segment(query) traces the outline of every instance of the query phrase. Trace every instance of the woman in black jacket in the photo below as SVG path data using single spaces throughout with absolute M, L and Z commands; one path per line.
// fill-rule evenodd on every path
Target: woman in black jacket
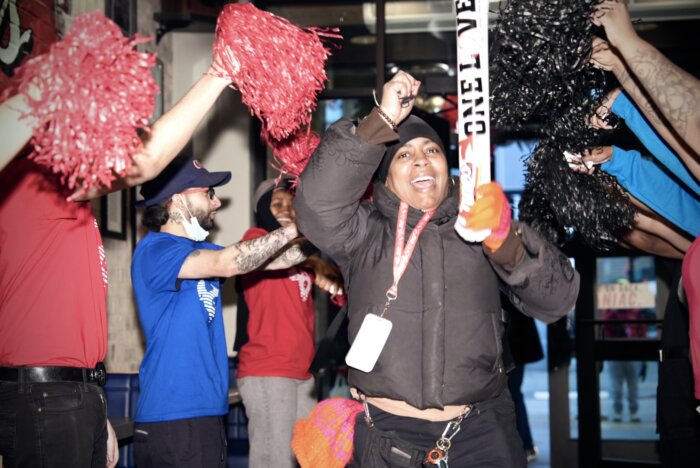
M 451 466 L 525 466 L 525 458 L 515 426 L 515 419 L 502 358 L 503 325 L 499 295 L 500 288 L 524 314 L 550 322 L 564 315 L 574 304 L 580 280 L 565 256 L 526 225 L 511 223 L 509 205 L 499 185 L 492 183 L 481 187 L 466 224 L 475 229 L 491 228 L 492 234 L 484 243 L 465 243 L 454 230 L 459 204 L 459 184 L 449 177 L 444 148 L 434 129 L 410 113 L 420 83 L 402 71 L 384 86 L 381 104 L 359 123 L 344 118 L 330 127 L 299 180 L 295 203 L 298 224 L 309 240 L 331 256 L 342 268 L 348 297 L 349 337 L 353 347 L 349 380 L 355 396 L 365 403 L 365 415 L 356 422 L 354 462 L 356 466 L 420 466 L 426 459 L 434 464 L 448 455 Z M 372 200 L 361 199 L 376 170 L 377 174 Z M 380 352 L 376 364 L 368 357 L 373 349 Z M 386 336 L 384 348 L 376 344 Z

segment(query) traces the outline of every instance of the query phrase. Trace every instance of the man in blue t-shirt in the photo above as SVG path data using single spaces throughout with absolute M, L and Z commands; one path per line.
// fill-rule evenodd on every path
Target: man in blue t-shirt
M 221 279 L 261 268 L 270 269 L 288 268 L 306 259 L 306 253 L 296 244 L 288 245 L 298 234 L 295 224 L 290 224 L 262 237 L 224 247 L 204 242 L 221 203 L 213 189 L 231 180 L 231 172 L 208 172 L 194 159 L 177 160 L 156 178 L 142 186 L 144 211 L 143 222 L 151 231 L 136 247 L 131 270 L 132 281 L 140 320 L 146 341 L 146 352 L 140 368 L 140 392 L 135 419 L 134 446 L 137 465 L 141 468 L 160 466 L 216 467 L 226 465 L 226 442 L 222 416 L 228 412 L 228 363 L 221 304 Z

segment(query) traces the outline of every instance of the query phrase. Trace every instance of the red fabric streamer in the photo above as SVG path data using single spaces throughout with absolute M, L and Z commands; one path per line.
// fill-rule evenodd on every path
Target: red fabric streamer
M 230 80 L 241 91 L 243 103 L 247 105 L 252 113 L 261 120 L 268 140 L 284 140 L 301 127 L 307 126 L 316 107 L 317 95 L 323 88 L 327 79 L 324 67 L 330 52 L 323 44 L 322 38 L 343 38 L 336 31 L 317 28 L 301 28 L 282 18 L 256 8 L 250 3 L 238 4 L 226 4 L 217 20 L 214 54 L 220 77 Z
M 287 174 L 292 176 L 296 179 L 302 172 L 311 156 L 320 142 L 320 138 L 318 134 L 307 129 L 300 129 L 284 140 L 275 140 L 267 136 L 263 132 L 263 138 L 272 149 L 275 162 L 272 166 L 283 174 Z
M 25 118 L 32 118 L 36 123 L 32 141 L 33 151 L 30 158 L 62 175 L 62 182 L 70 188 L 109 186 L 118 175 L 124 175 L 131 167 L 133 154 L 142 149 L 142 143 L 137 133 L 138 129 L 148 130 L 148 121 L 154 109 L 155 95 L 160 91 L 150 69 L 155 65 L 155 55 L 135 51 L 135 45 L 152 40 L 136 36 L 132 39 L 125 37 L 118 26 L 98 11 L 76 17 L 69 33 L 60 41 L 51 45 L 49 53 L 33 58 L 18 68 L 11 87 L 3 92 L 2 101 L 18 92 L 26 96 L 31 110 Z

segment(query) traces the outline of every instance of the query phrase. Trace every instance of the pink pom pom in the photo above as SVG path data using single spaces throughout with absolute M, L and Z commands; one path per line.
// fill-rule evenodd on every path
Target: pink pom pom
M 26 94 L 31 109 L 28 116 L 37 122 L 32 140 L 33 150 L 30 158 L 62 175 L 62 182 L 72 189 L 79 185 L 86 187 L 110 186 L 117 175 L 124 175 L 131 167 L 133 154 L 142 149 L 142 143 L 137 133 L 138 129 L 148 130 L 148 119 L 152 116 L 158 86 L 150 71 L 155 64 L 155 55 L 137 52 L 134 48 L 137 44 L 150 41 L 150 38 L 126 38 L 116 24 L 98 12 L 76 17 L 69 33 L 59 42 L 53 44 L 48 53 L 32 59 L 18 69 L 11 88 L 3 92 L 3 99 L 17 92 Z M 40 99 L 31 98 L 38 93 Z
M 311 156 L 320 142 L 320 138 L 318 134 L 307 129 L 300 129 L 284 140 L 275 140 L 269 137 L 263 137 L 272 149 L 275 162 L 273 166 L 283 174 L 287 174 L 292 176 L 296 179 L 302 172 Z
M 312 112 L 316 107 L 316 96 L 323 88 L 327 79 L 324 67 L 330 52 L 322 43 L 321 38 L 342 38 L 342 36 L 317 28 L 299 28 L 285 19 L 260 10 L 249 3 L 226 5 L 218 17 L 214 47 L 214 56 L 220 77 L 231 80 L 241 92 L 243 102 L 263 123 L 264 130 L 273 140 L 283 140 L 299 128 L 310 122 Z

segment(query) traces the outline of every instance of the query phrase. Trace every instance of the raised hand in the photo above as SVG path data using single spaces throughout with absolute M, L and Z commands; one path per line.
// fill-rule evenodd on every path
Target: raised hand
M 591 63 L 594 67 L 615 73 L 622 70 L 624 66 L 622 59 L 615 49 L 611 47 L 609 43 L 603 39 L 598 37 L 594 37 L 592 43 L 592 52 L 590 60 Z
M 381 101 L 381 108 L 392 120 L 394 124 L 398 125 L 410 115 L 421 83 L 409 74 L 400 70 L 394 77 L 383 86 L 383 91 Z
M 225 79 L 229 82 L 233 80 L 233 75 L 237 74 L 240 69 L 240 64 L 234 55 L 230 47 L 226 45 L 221 45 L 221 47 L 215 47 L 213 51 L 213 62 L 207 73 L 212 76 Z
M 511 211 L 509 202 L 503 191 L 502 187 L 496 181 L 481 185 L 477 189 L 477 197 L 466 218 L 467 227 L 474 230 L 480 230 L 491 229 L 491 234 L 482 242 L 493 252 L 499 249 L 507 237 L 510 230 L 511 222 Z
M 582 155 L 565 152 L 565 158 L 569 165 L 569 168 L 575 172 L 591 175 L 595 172 L 595 166 L 605 163 L 611 160 L 613 155 L 613 146 L 602 146 L 584 150 Z
M 608 93 L 602 100 L 601 105 L 589 119 L 589 124 L 593 127 L 605 130 L 610 130 L 614 128 L 610 123 L 608 118 L 611 114 L 611 110 L 616 98 L 621 93 L 621 88 L 615 88 Z
M 632 24 L 629 14 L 626 0 L 606 0 L 595 6 L 591 19 L 595 25 L 604 27 L 608 39 L 613 46 L 618 46 L 624 41 L 634 39 L 637 35 Z

